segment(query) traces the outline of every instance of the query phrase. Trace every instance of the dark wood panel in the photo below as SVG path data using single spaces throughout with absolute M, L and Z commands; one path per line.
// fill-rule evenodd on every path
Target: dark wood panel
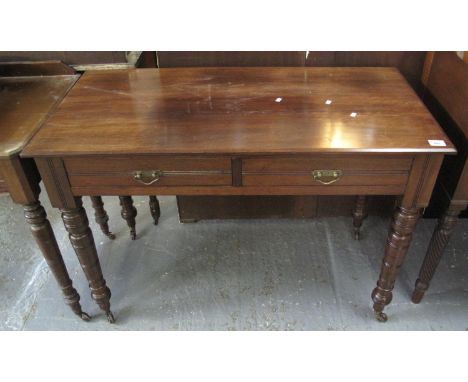
M 71 75 L 76 73 L 74 69 L 59 61 L 36 61 L 32 62 L 0 62 L 0 77 L 25 76 L 39 76 L 62 75 Z
M 159 68 L 182 67 L 212 67 L 233 66 L 237 67 L 278 66 L 304 66 L 305 62 L 305 51 L 268 51 L 210 51 L 187 51 L 183 52 L 157 51 L 157 58 Z
M 303 196 L 318 195 L 401 195 L 403 188 L 399 185 L 375 185 L 371 186 L 363 185 L 352 185 L 339 187 L 317 186 L 248 186 L 237 187 L 231 186 L 147 186 L 142 185 L 130 186 L 125 185 L 121 186 L 117 185 L 94 185 L 91 187 L 71 187 L 73 195 L 77 196 L 92 195 L 112 195 L 117 196 L 125 194 L 128 195 L 232 195 L 263 195 L 267 196 L 272 195 L 299 195 Z M 54 194 L 54 201 L 51 200 L 53 206 L 61 208 L 59 203 L 55 203 L 56 199 Z
M 169 186 L 229 186 L 233 183 L 231 174 L 215 173 L 217 174 L 205 173 L 176 173 L 164 172 L 151 187 L 154 194 L 159 194 L 161 188 Z M 94 187 L 106 186 L 113 187 L 133 186 L 138 187 L 141 182 L 137 181 L 134 177 L 132 173 L 114 173 L 98 175 L 92 174 L 74 175 L 70 174 L 69 177 L 70 184 L 75 188 Z M 156 179 L 154 178 L 148 178 L 147 184 Z M 149 186 L 144 187 L 149 188 Z
M 143 51 L 140 56 L 136 64 L 135 63 L 135 67 L 140 68 L 155 68 L 159 65 L 157 65 L 157 61 L 156 52 L 152 51 Z
M 124 51 L 0 51 L 0 62 L 17 61 L 33 61 L 58 60 L 70 65 L 98 64 L 111 63 L 123 63 L 127 62 L 126 56 Z
M 426 77 L 427 90 L 424 94 L 424 102 L 439 123 L 456 146 L 458 151 L 457 156 L 450 156 L 445 158 L 431 200 L 430 204 L 426 210 L 425 217 L 440 217 L 446 210 L 452 196 L 455 192 L 468 157 L 468 115 L 467 111 L 468 87 L 468 65 L 453 52 L 433 52 L 431 56 L 431 65 L 428 65 L 428 73 Z M 468 218 L 468 210 L 459 215 Z
M 8 189 L 5 182 L 2 180 L 0 180 L 0 193 L 8 192 Z
M 207 219 L 246 219 L 269 218 L 307 218 L 337 216 L 350 216 L 355 203 L 355 196 L 238 196 L 179 196 L 177 200 L 180 220 L 184 222 L 190 222 Z M 382 196 L 369 197 L 368 208 L 368 213 L 372 215 L 385 216 L 390 216 L 395 207 L 395 197 Z
M 195 220 L 212 219 L 217 219 L 222 218 L 226 219 L 259 218 L 311 218 L 317 216 L 317 197 L 313 196 L 265 196 L 261 197 L 255 196 L 182 196 L 177 198 L 179 215 L 182 222 L 187 222 Z
M 242 184 L 245 186 L 264 186 L 268 185 L 273 186 L 300 186 L 321 187 L 320 183 L 310 174 L 243 174 Z M 371 187 L 375 185 L 399 185 L 402 191 L 404 190 L 408 175 L 407 173 L 396 174 L 390 173 L 350 174 L 345 172 L 335 184 L 327 186 L 330 188 L 340 187 L 346 185 L 367 185 Z
M 5 185 L 8 189 L 9 194 L 15 203 L 23 204 L 27 204 L 35 201 L 39 192 L 39 186 L 38 186 L 40 179 L 33 160 L 31 159 L 20 159 L 17 155 L 6 158 L 0 158 L 0 172 L 5 181 Z
M 306 66 L 328 66 L 351 67 L 387 67 L 389 66 L 398 68 L 408 81 L 418 90 L 420 89 L 420 80 L 424 64 L 425 56 L 426 52 L 410 51 L 373 51 L 369 52 L 365 51 L 319 52 L 310 51 L 307 57 Z
M 95 157 L 84 160 L 79 158 L 66 158 L 65 165 L 69 174 L 75 175 L 84 174 L 93 174 L 98 175 L 115 173 L 130 172 L 142 170 L 181 171 L 179 172 L 194 171 L 220 171 L 231 174 L 231 157 L 180 156 L 156 156 L 140 156 L 136 158 L 127 156 L 121 157 Z
M 77 201 L 74 197 L 70 188 L 69 181 L 63 161 L 59 158 L 37 158 L 35 161 L 43 182 L 47 191 L 48 196 L 53 207 L 60 208 L 77 208 Z
M 426 93 L 424 97 L 425 103 L 441 125 L 451 140 L 456 145 L 458 152 L 456 156 L 445 156 L 432 197 L 430 203 L 425 212 L 425 217 L 438 218 L 446 209 L 450 200 L 450 196 L 454 193 L 463 169 L 468 153 L 468 144 L 465 135 L 456 123 L 444 109 L 440 103 L 429 93 Z M 461 214 L 461 217 L 468 217 L 468 211 Z
M 8 190 L 7 185 L 3 177 L 2 170 L 0 170 L 0 193 L 7 192 Z M 1 164 L 0 166 L 1 168 Z
M 468 157 L 465 156 L 465 164 L 461 173 L 458 184 L 453 196 L 453 200 L 456 200 L 457 202 L 464 201 L 468 206 Z
M 311 170 L 318 169 L 333 168 L 343 170 L 352 170 L 353 173 L 359 172 L 363 173 L 371 171 L 380 171 L 385 172 L 390 171 L 407 172 L 412 164 L 413 156 L 396 156 L 382 155 L 376 156 L 368 155 L 356 156 L 358 155 L 334 155 L 308 156 L 298 156 L 290 157 L 284 156 L 247 158 L 243 159 L 242 167 L 243 173 L 260 173 L 289 174 L 305 172 L 309 173 Z
M 317 204 L 317 217 L 336 216 L 351 216 L 351 212 L 355 206 L 356 200 L 356 196 L 319 196 Z M 396 198 L 393 196 L 371 196 L 367 198 L 367 207 L 369 216 L 370 215 L 384 216 L 389 217 L 394 210 L 396 205 Z
M 465 134 L 468 138 L 468 64 L 461 59 L 453 52 L 437 52 L 434 56 L 427 82 L 427 89 L 440 104 Z

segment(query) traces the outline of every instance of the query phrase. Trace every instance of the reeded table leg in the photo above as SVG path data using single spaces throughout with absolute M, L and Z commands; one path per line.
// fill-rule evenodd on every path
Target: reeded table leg
M 451 203 L 447 210 L 440 219 L 434 231 L 421 268 L 419 274 L 412 297 L 412 303 L 419 303 L 422 299 L 434 275 L 443 253 L 446 246 L 458 220 L 458 216 L 466 207 L 466 205 L 460 204 L 455 204 Z
M 150 196 L 149 199 L 149 203 L 150 211 L 154 221 L 154 224 L 157 225 L 161 214 L 160 211 L 160 207 L 159 202 L 156 196 Z
M 136 223 L 135 218 L 137 215 L 137 211 L 133 204 L 133 200 L 131 196 L 119 196 L 120 202 L 122 208 L 121 213 L 122 218 L 126 220 L 128 225 L 130 229 L 130 235 L 132 240 L 136 240 Z
M 84 209 L 82 206 L 82 201 L 81 197 L 75 197 L 77 208 L 67 209 L 61 209 L 64 224 L 69 234 L 70 240 L 80 262 L 82 268 L 88 280 L 92 297 L 103 311 L 105 312 L 110 323 L 115 321 L 112 313 L 110 309 L 110 301 L 111 293 L 103 276 L 92 233 L 89 227 L 89 223 Z
M 108 223 L 109 219 L 108 215 L 104 208 L 104 204 L 101 196 L 92 196 L 90 197 L 92 204 L 95 211 L 95 219 L 96 223 L 100 226 L 102 233 L 111 239 L 111 240 L 115 239 L 115 235 L 111 232 L 110 232 Z
M 367 197 L 363 195 L 356 196 L 356 199 L 354 209 L 352 214 L 353 216 L 353 220 L 354 234 L 355 240 L 360 240 L 361 236 L 360 232 L 362 224 L 364 220 L 367 216 Z
M 398 207 L 394 214 L 387 240 L 385 251 L 385 255 L 382 263 L 381 272 L 377 283 L 377 287 L 372 291 L 373 307 L 376 318 L 380 321 L 384 322 L 388 319 L 383 311 L 384 307 L 390 303 L 392 299 L 392 292 L 397 274 L 407 252 L 415 226 L 419 217 L 419 208 L 408 208 Z
M 91 318 L 87 313 L 83 312 L 80 303 L 80 296 L 73 286 L 59 249 L 53 232 L 45 211 L 39 201 L 24 206 L 24 214 L 26 219 L 29 224 L 33 235 L 47 263 L 59 285 L 63 293 L 66 304 L 69 305 L 73 312 L 86 322 Z

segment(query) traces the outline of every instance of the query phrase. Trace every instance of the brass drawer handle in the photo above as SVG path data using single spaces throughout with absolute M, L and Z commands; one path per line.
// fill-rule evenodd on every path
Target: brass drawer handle
M 135 180 L 145 185 L 151 185 L 156 182 L 158 182 L 163 174 L 164 173 L 160 170 L 146 170 L 142 171 L 137 171 L 133 172 L 133 176 Z
M 328 185 L 338 181 L 341 177 L 343 173 L 342 170 L 313 170 L 312 174 L 315 180 L 325 185 Z

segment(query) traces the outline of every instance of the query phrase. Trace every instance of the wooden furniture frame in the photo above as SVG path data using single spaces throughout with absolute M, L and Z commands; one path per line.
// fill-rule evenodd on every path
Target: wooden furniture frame
M 434 196 L 444 200 L 446 210 L 440 218 L 434 231 L 423 263 L 421 267 L 412 297 L 413 303 L 420 303 L 427 290 L 457 222 L 459 214 L 468 207 L 468 111 L 467 107 L 468 93 L 468 63 L 459 58 L 454 52 L 430 52 L 427 57 L 424 71 L 423 80 L 426 90 L 424 97 L 426 102 L 457 147 L 458 153 L 457 157 L 451 157 L 444 161 L 443 168 L 438 180 Z
M 372 296 L 376 318 L 385 322 L 384 307 L 390 303 L 397 272 L 404 259 L 421 209 L 427 206 L 444 154 L 455 153 L 454 147 L 398 71 L 390 68 L 198 68 L 194 69 L 142 69 L 85 73 L 54 114 L 34 137 L 22 153 L 24 157 L 35 159 L 53 206 L 60 209 L 73 246 L 87 276 L 94 300 L 110 318 L 110 293 L 100 268 L 96 248 L 80 198 L 84 195 L 396 195 L 401 197 L 390 228 L 380 275 Z
M 79 77 L 71 68 L 59 62 L 49 61 L 30 63 L 0 63 L 0 191 L 9 193 L 14 202 L 23 205 L 25 218 L 29 224 L 33 235 L 49 267 L 61 289 L 66 303 L 74 313 L 84 320 L 89 320 L 90 316 L 81 309 L 80 297 L 73 285 L 45 211 L 39 200 L 41 178 L 33 159 L 20 158 L 20 152 L 44 121 L 74 84 Z
M 41 177 L 33 160 L 20 158 L 20 151 L 43 123 L 78 79 L 79 75 L 73 69 L 59 61 L 37 61 L 33 62 L 12 62 L 0 64 L 0 87 L 3 92 L 0 98 L 0 192 L 8 192 L 13 201 L 24 206 L 26 220 L 30 223 L 32 232 L 57 281 L 62 289 L 66 302 L 83 320 L 89 320 L 90 316 L 82 311 L 79 302 L 80 297 L 73 287 L 50 224 L 47 219 L 46 213 L 39 200 Z M 91 200 L 95 213 L 95 219 L 104 234 L 113 240 L 116 236 L 110 232 L 108 223 L 109 219 L 101 196 L 92 196 Z M 157 200 L 150 199 L 150 207 L 156 223 L 158 207 Z M 132 239 L 136 238 L 134 224 L 130 231 Z M 129 215 L 122 210 L 122 216 Z M 137 211 L 133 207 L 135 216 Z

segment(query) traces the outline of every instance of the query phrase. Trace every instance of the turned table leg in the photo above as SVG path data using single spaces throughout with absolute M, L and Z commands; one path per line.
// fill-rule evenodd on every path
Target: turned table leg
M 45 211 L 39 200 L 30 204 L 24 205 L 24 213 L 26 220 L 30 225 L 31 231 L 46 261 L 62 291 L 66 304 L 69 305 L 73 312 L 86 322 L 91 318 L 87 313 L 83 312 L 80 303 L 80 296 L 73 286 L 58 246 L 53 232 Z
M 130 229 L 130 235 L 132 240 L 136 240 L 136 222 L 135 218 L 137 215 L 137 210 L 133 204 L 133 200 L 131 196 L 119 196 L 121 207 L 121 215 L 123 219 L 125 219 Z
M 157 225 L 161 214 L 160 211 L 160 207 L 159 202 L 156 196 L 150 196 L 149 199 L 149 205 L 151 214 L 154 221 L 154 224 Z
M 92 233 L 89 227 L 89 223 L 84 209 L 82 205 L 82 201 L 81 197 L 74 197 L 77 207 L 69 209 L 65 208 L 61 209 L 63 222 L 69 234 L 70 240 L 80 262 L 82 268 L 88 280 L 91 291 L 91 296 L 106 314 L 109 322 L 113 323 L 115 321 L 112 313 L 110 309 L 110 301 L 111 293 L 103 276 L 95 245 Z
M 385 255 L 382 263 L 381 272 L 376 287 L 372 293 L 373 307 L 377 320 L 384 322 L 388 319 L 383 311 L 384 307 L 390 303 L 392 299 L 392 292 L 397 274 L 407 252 L 415 226 L 419 217 L 420 208 L 410 208 L 398 207 L 393 217 L 387 240 L 385 251 Z
M 355 205 L 352 214 L 353 218 L 354 236 L 355 240 L 360 240 L 361 236 L 361 227 L 364 220 L 367 216 L 367 197 L 363 195 L 360 195 L 356 197 Z
M 434 231 L 421 268 L 419 274 L 412 297 L 412 301 L 415 303 L 419 303 L 422 299 L 435 273 L 435 271 L 440 261 L 446 246 L 458 220 L 458 216 L 464 209 L 466 205 L 457 204 L 451 203 L 447 210 L 440 219 Z
M 108 223 L 109 219 L 108 215 L 104 208 L 104 204 L 101 196 L 92 196 L 90 197 L 95 213 L 95 219 L 96 223 L 100 226 L 102 233 L 111 239 L 111 240 L 115 239 L 115 235 L 111 232 L 110 232 Z

